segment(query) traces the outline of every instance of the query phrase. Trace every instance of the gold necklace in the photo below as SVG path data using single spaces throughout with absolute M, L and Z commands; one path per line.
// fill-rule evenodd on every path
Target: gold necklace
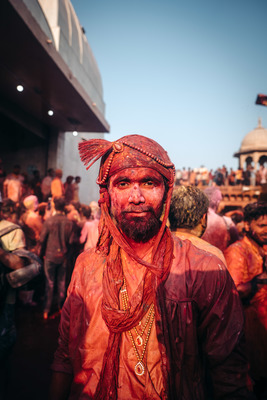
M 134 369 L 136 375 L 141 376 L 145 373 L 145 366 L 143 361 L 147 346 L 151 332 L 155 314 L 154 308 L 154 304 L 152 303 L 149 309 L 145 324 L 141 332 L 139 333 L 136 327 L 133 328 L 136 334 L 136 341 L 135 341 L 131 330 L 128 331 L 135 353 L 138 361 Z M 122 302 L 123 309 L 127 311 L 128 305 L 128 300 L 129 302 L 125 278 L 123 278 L 123 286 L 121 290 Z M 143 338 L 142 337 L 147 327 L 148 325 L 148 329 L 145 341 L 143 345 Z M 136 346 L 143 346 L 143 351 L 140 356 Z M 141 320 L 138 324 L 141 325 Z

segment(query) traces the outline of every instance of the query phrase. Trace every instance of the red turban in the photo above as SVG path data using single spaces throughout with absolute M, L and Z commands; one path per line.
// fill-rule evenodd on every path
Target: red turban
M 140 135 L 129 135 L 123 137 L 113 143 L 103 139 L 93 139 L 79 143 L 79 149 L 81 158 L 85 165 L 89 164 L 88 169 L 97 160 L 102 156 L 102 160 L 97 184 L 104 184 L 110 176 L 126 168 L 145 167 L 154 169 L 166 178 L 172 184 L 174 177 L 175 170 L 174 166 L 171 162 L 167 153 L 158 143 L 151 139 Z

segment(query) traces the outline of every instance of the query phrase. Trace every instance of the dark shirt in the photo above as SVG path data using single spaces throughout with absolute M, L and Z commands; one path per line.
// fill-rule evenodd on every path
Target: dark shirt
M 68 244 L 70 244 L 72 240 L 73 224 L 65 215 L 61 214 L 56 214 L 45 221 L 43 226 L 40 237 L 41 253 L 40 252 L 41 257 L 45 256 L 47 260 L 51 261 L 55 263 L 62 263 L 66 257 L 68 249 Z

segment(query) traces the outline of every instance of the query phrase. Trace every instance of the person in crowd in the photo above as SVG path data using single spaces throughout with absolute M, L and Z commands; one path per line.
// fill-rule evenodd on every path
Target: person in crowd
M 175 173 L 175 185 L 177 186 L 181 184 L 182 174 L 182 173 L 181 169 L 177 169 Z
M 195 186 L 197 185 L 196 178 L 196 169 L 192 169 L 191 171 L 190 169 L 189 183 L 191 186 Z
M 83 215 L 85 216 L 86 220 L 86 221 L 81 231 L 80 239 L 80 243 L 85 245 L 84 246 L 84 250 L 95 248 L 97 243 L 98 237 L 98 229 L 100 217 L 100 208 L 98 211 L 95 215 L 93 219 L 91 219 L 92 211 L 90 207 L 90 206 L 85 209 L 83 209 Z
M 65 208 L 66 214 L 68 219 L 73 222 L 72 235 L 72 240 L 69 246 L 68 251 L 67 269 L 66 276 L 66 285 L 70 284 L 70 280 L 75 263 L 76 260 L 79 254 L 82 252 L 83 248 L 82 244 L 80 242 L 80 236 L 82 227 L 81 222 L 81 203 L 74 201 L 72 201 L 71 204 L 67 204 Z
M 256 172 L 256 176 L 255 178 L 256 182 L 256 186 L 260 186 L 261 185 L 260 181 L 261 183 L 261 178 L 260 169 L 257 169 Z
M 75 179 L 74 183 L 73 184 L 73 189 L 74 193 L 73 200 L 77 202 L 80 202 L 79 195 L 79 190 L 80 186 L 81 178 L 80 176 L 76 176 Z
M 16 213 L 15 204 L 11 199 L 5 199 L 0 206 L 0 399 L 6 399 L 7 369 L 7 361 L 16 340 L 15 308 L 16 300 L 16 291 L 23 286 L 39 275 L 41 268 L 40 264 L 27 264 L 25 256 L 25 239 L 24 234 L 20 226 L 14 223 Z
M 200 167 L 201 179 L 201 185 L 204 186 L 208 186 L 209 184 L 209 172 L 207 168 L 203 166 Z
M 234 170 L 233 169 L 232 167 L 230 170 L 230 172 L 228 178 L 228 183 L 230 186 L 234 186 L 235 184 L 235 178 L 236 180 L 235 175 L 236 175 Z
M 236 185 L 241 185 L 243 182 L 243 168 L 239 167 L 235 172 L 235 179 Z
M 49 202 L 43 202 L 38 205 L 38 209 L 37 210 L 41 220 L 43 224 L 46 219 L 52 216 L 51 213 L 51 206 Z
M 74 177 L 70 175 L 69 176 L 68 175 L 64 184 L 64 189 L 66 204 L 70 204 L 74 199 L 74 190 L 73 181 Z
M 207 221 L 207 227 L 205 232 L 202 237 L 205 240 L 214 246 L 218 248 L 223 252 L 228 246 L 239 238 L 237 229 L 231 218 L 219 215 L 218 212 L 219 206 L 222 199 L 222 195 L 220 189 L 217 187 L 207 187 L 204 191 L 207 196 L 209 200 L 208 216 Z
M 267 182 L 267 169 L 264 165 L 263 163 L 261 166 L 260 164 L 259 173 L 259 181 L 260 185 L 266 184 Z
M 26 240 L 27 249 L 37 254 L 38 254 L 38 248 L 40 235 L 43 223 L 41 217 L 38 212 L 39 203 L 37 196 L 32 195 L 25 198 L 23 202 L 24 206 L 26 210 L 21 216 L 20 221 L 22 225 Z
M 247 165 L 246 169 L 243 172 L 243 185 L 246 186 L 250 186 L 251 184 L 251 170 L 250 165 Z
M 221 186 L 224 185 L 224 176 L 222 168 L 219 168 L 215 171 L 213 180 L 217 186 Z
M 250 164 L 249 163 L 248 168 L 250 172 L 250 184 L 251 186 L 255 186 L 256 184 L 256 170 L 252 164 Z
M 27 173 L 25 172 L 24 171 L 21 175 L 22 182 L 22 186 L 21 193 L 20 202 L 24 200 L 24 198 L 33 194 L 33 190 L 31 186 L 31 184 Z
M 21 200 L 22 194 L 22 189 L 23 177 L 20 173 L 21 168 L 20 167 L 20 166 L 16 164 L 13 169 L 12 173 L 7 175 L 7 176 L 3 183 L 4 199 L 10 199 L 16 203 L 17 203 Z
M 242 209 L 234 209 L 236 210 L 229 211 L 224 214 L 226 218 L 227 217 L 230 217 L 231 219 L 234 223 L 236 227 L 238 232 L 239 240 L 241 240 L 244 236 L 245 232 L 244 225 L 244 213 Z
M 71 242 L 71 239 L 73 224 L 65 215 L 65 207 L 66 203 L 64 197 L 54 197 L 55 214 L 44 222 L 40 236 L 40 254 L 41 258 L 44 258 L 44 269 L 46 281 L 45 288 L 45 300 L 43 318 L 46 320 L 49 316 L 52 306 L 55 281 L 57 281 L 57 307 L 59 312 L 65 299 L 66 291 L 65 292 L 66 282 L 66 264 L 67 260 L 68 246 Z
M 183 240 L 189 240 L 196 246 L 215 255 L 222 260 L 225 265 L 226 262 L 222 252 L 216 247 L 201 239 L 207 227 L 207 217 L 209 202 L 208 198 L 203 191 L 196 187 L 190 186 L 181 186 L 174 189 L 171 200 L 169 216 L 170 228 L 174 235 Z
M 89 203 L 89 207 L 91 208 L 91 219 L 94 219 L 101 213 L 99 205 L 97 201 L 94 200 Z
M 112 143 L 103 139 L 93 139 L 79 144 L 82 161 L 90 166 L 102 156 L 97 182 L 100 186 L 100 200 L 101 208 L 100 233 L 97 248 L 85 251 L 78 257 L 61 316 L 59 345 L 52 365 L 53 373 L 49 400 L 86 398 L 105 399 L 206 399 L 205 371 L 207 366 L 211 379 L 213 396 L 217 399 L 250 398 L 247 386 L 247 374 L 248 368 L 243 350 L 244 343 L 242 306 L 233 282 L 226 268 L 215 256 L 173 236 L 166 226 L 174 181 L 175 169 L 165 150 L 153 140 L 140 135 L 128 135 Z
M 42 180 L 40 175 L 40 171 L 36 169 L 36 170 L 33 171 L 33 177 L 30 182 L 31 190 L 32 190 L 32 194 L 36 196 L 38 200 L 38 202 L 42 202 L 43 197 L 41 188 Z
M 252 376 L 255 382 L 255 392 L 259 399 L 267 399 L 267 268 L 266 248 L 263 247 L 267 245 L 267 202 L 255 202 L 249 204 L 244 207 L 245 236 L 239 241 L 228 247 L 224 254 L 227 262 L 228 269 L 236 285 L 238 291 L 243 302 L 246 318 L 246 324 L 245 328 L 247 344 L 247 348 Z
M 185 185 L 188 184 L 189 178 L 189 174 L 188 170 L 184 167 L 183 166 L 181 173 L 182 177 L 181 178 L 181 183 Z
M 55 175 L 54 170 L 53 168 L 49 168 L 47 172 L 47 174 L 42 180 L 41 184 L 41 188 L 43 200 L 43 202 L 48 202 L 48 200 L 51 196 L 52 198 L 51 189 L 51 184 L 53 179 Z
M 64 186 L 62 182 L 62 176 L 63 174 L 61 169 L 56 169 L 55 172 L 55 176 L 51 183 L 51 191 L 52 199 L 54 199 L 56 197 L 63 197 L 65 193 L 64 188 Z
M 71 220 L 74 221 L 79 224 L 81 219 L 80 211 L 81 209 L 81 205 L 79 202 L 73 201 L 69 204 L 66 204 L 65 210 L 66 212 L 67 217 Z

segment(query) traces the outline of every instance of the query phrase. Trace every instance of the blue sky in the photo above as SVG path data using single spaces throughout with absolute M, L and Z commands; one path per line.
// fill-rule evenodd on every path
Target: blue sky
M 71 0 L 96 59 L 102 79 L 106 109 L 106 118 L 111 127 L 111 132 L 104 137 L 111 141 L 128 134 L 141 134 L 157 140 L 166 150 L 177 168 L 187 167 L 196 168 L 202 165 L 214 169 L 223 165 L 237 169 L 238 161 L 232 154 L 238 151 L 243 137 L 258 125 L 258 118 L 261 117 L 263 126 L 267 128 L 267 108 L 254 104 L 258 93 L 267 93 L 267 0 L 255 0 L 127 0 Z

